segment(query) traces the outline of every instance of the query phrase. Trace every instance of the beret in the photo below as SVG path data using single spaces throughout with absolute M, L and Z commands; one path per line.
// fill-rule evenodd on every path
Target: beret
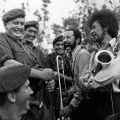
M 13 9 L 7 12 L 3 15 L 2 20 L 3 22 L 7 22 L 14 19 L 18 17 L 20 17 L 24 18 L 25 17 L 25 13 L 24 10 L 20 9 Z
M 56 37 L 53 41 L 53 45 L 55 45 L 55 43 L 59 41 L 63 41 L 64 39 L 63 35 L 60 35 Z
M 31 71 L 30 67 L 29 67 L 25 65 L 13 65 L 15 66 L 11 65 L 13 66 L 7 66 L 0 68 L 0 93 L 6 93 L 10 91 L 14 90 L 18 88 L 24 84 L 30 75 L 30 71 Z
M 29 21 L 24 23 L 26 24 L 24 25 L 25 29 L 25 31 L 28 27 L 32 27 L 31 26 L 36 28 L 38 31 L 39 25 L 38 21 Z

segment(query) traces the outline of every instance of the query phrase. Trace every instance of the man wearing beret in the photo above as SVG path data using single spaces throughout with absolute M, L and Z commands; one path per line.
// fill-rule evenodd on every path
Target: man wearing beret
M 35 46 L 34 46 L 33 42 L 35 39 L 39 39 L 38 35 L 39 37 L 38 33 L 39 35 L 38 31 L 39 33 L 39 25 L 38 21 L 27 21 L 29 22 L 25 22 L 25 27 L 24 25 L 25 30 L 24 35 L 24 45 L 28 47 L 29 50 L 30 48 L 30 52 L 32 50 L 34 54 L 34 56 L 35 54 L 38 60 L 39 64 L 41 64 L 42 68 L 44 66 L 45 56 L 41 49 L 40 50 L 40 46 L 39 48 Z
M 42 69 L 43 68 L 45 67 L 45 58 L 43 52 L 38 47 L 34 46 L 33 41 L 36 39 L 38 39 L 39 25 L 38 21 L 27 21 L 26 23 L 25 21 L 24 29 L 25 27 L 24 36 L 24 43 L 23 43 L 25 48 L 36 58 L 39 64 L 39 67 L 40 65 Z M 41 97 L 40 91 L 42 90 L 44 95 L 42 97 L 43 102 L 47 105 L 46 100 L 47 99 L 48 101 L 49 92 L 52 91 L 51 87 L 48 87 L 55 81 L 51 80 L 51 84 L 49 83 L 50 84 L 45 83 L 44 85 L 43 81 L 39 81 L 39 83 L 30 79 L 31 87 L 37 94 L 39 98 L 39 96 Z M 41 87 L 41 88 L 39 87 L 40 85 Z M 48 89 L 43 89 L 46 88 Z
M 8 66 L 12 64 L 23 64 L 27 65 L 31 67 L 31 71 L 30 76 L 31 80 L 38 81 L 47 81 L 50 85 L 50 89 L 52 89 L 54 88 L 54 84 L 53 80 L 51 84 L 51 81 L 52 79 L 54 74 L 52 70 L 53 69 L 43 68 L 41 70 L 41 65 L 39 65 L 39 63 L 37 59 L 32 52 L 31 52 L 27 49 L 26 48 L 23 43 L 22 40 L 24 32 L 25 14 L 25 12 L 21 9 L 12 9 L 4 14 L 2 18 L 6 32 L 0 34 L 0 66 Z M 39 102 L 41 107 L 40 108 L 44 110 L 45 113 L 48 113 L 47 111 L 45 112 L 46 108 L 41 102 L 42 98 L 36 98 L 34 99 L 38 101 L 36 102 Z M 49 120 L 51 119 L 49 115 L 48 114 L 48 118 L 46 118 L 46 120 L 49 119 Z M 41 85 L 38 87 L 42 89 L 42 85 Z M 33 95 L 35 95 L 34 93 Z
M 31 70 L 30 67 L 23 65 L 13 65 L 15 66 L 11 66 L 5 67 L 7 66 L 0 68 L 0 120 L 20 120 L 22 115 L 28 113 L 26 112 L 30 110 L 30 103 L 29 105 L 30 100 L 30 96 L 33 92 L 29 85 L 29 81 L 28 78 L 30 75 Z

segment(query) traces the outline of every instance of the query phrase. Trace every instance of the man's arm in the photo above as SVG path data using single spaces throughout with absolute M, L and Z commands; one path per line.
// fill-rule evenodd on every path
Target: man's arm
M 31 68 L 31 72 L 30 76 L 34 78 L 41 79 L 47 81 L 51 80 L 54 74 L 52 70 L 53 69 L 46 68 L 41 71 L 33 68 Z M 6 66 L 14 65 L 19 64 L 23 64 L 13 59 L 7 59 L 9 60 L 5 61 L 3 65 Z
M 23 64 L 15 60 L 13 55 L 11 47 L 6 39 L 4 34 L 0 34 L 0 66 L 7 66 L 17 64 Z M 31 67 L 31 72 L 30 76 L 36 78 L 45 80 L 49 80 L 52 79 L 53 71 L 50 69 L 45 69 L 42 71 L 32 68 Z
M 60 75 L 60 76 L 63 80 L 65 76 L 65 80 L 71 82 L 72 82 L 72 78 L 62 74 L 61 72 Z

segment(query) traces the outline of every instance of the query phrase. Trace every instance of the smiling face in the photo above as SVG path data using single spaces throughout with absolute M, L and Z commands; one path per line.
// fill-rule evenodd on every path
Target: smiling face
M 37 35 L 37 31 L 39 31 L 34 27 L 31 26 L 29 27 L 25 30 L 25 38 L 29 39 L 31 42 L 35 39 Z
M 6 32 L 14 38 L 21 39 L 22 35 L 23 37 L 24 32 L 24 28 L 25 18 L 16 18 L 16 19 L 9 21 L 7 21 L 9 22 L 5 24 Z
M 54 45 L 54 49 L 56 53 L 56 54 L 61 55 L 64 53 L 64 42 L 62 41 L 57 41 Z
M 100 42 L 100 44 L 103 40 L 105 35 L 105 31 L 101 26 L 99 23 L 100 22 L 94 21 L 96 22 L 93 22 L 91 29 L 90 35 L 91 33 L 92 39 L 96 42 Z
M 30 99 L 30 95 L 34 93 L 33 92 L 29 85 L 29 80 L 27 80 L 20 88 L 18 91 L 18 92 L 15 93 L 15 99 L 16 99 L 15 103 L 17 107 L 21 113 L 26 113 L 28 109 L 29 111 L 30 107 L 29 103 Z
M 75 41 L 74 32 L 71 30 L 67 31 L 65 31 L 64 34 L 64 39 L 66 40 L 63 40 L 67 42 L 66 43 L 70 44 L 72 47 L 75 43 Z

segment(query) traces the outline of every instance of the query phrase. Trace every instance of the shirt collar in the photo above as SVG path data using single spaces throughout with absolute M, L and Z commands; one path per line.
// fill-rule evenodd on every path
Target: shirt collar
M 113 48 L 116 42 L 116 38 L 114 38 L 110 40 L 108 44 Z

